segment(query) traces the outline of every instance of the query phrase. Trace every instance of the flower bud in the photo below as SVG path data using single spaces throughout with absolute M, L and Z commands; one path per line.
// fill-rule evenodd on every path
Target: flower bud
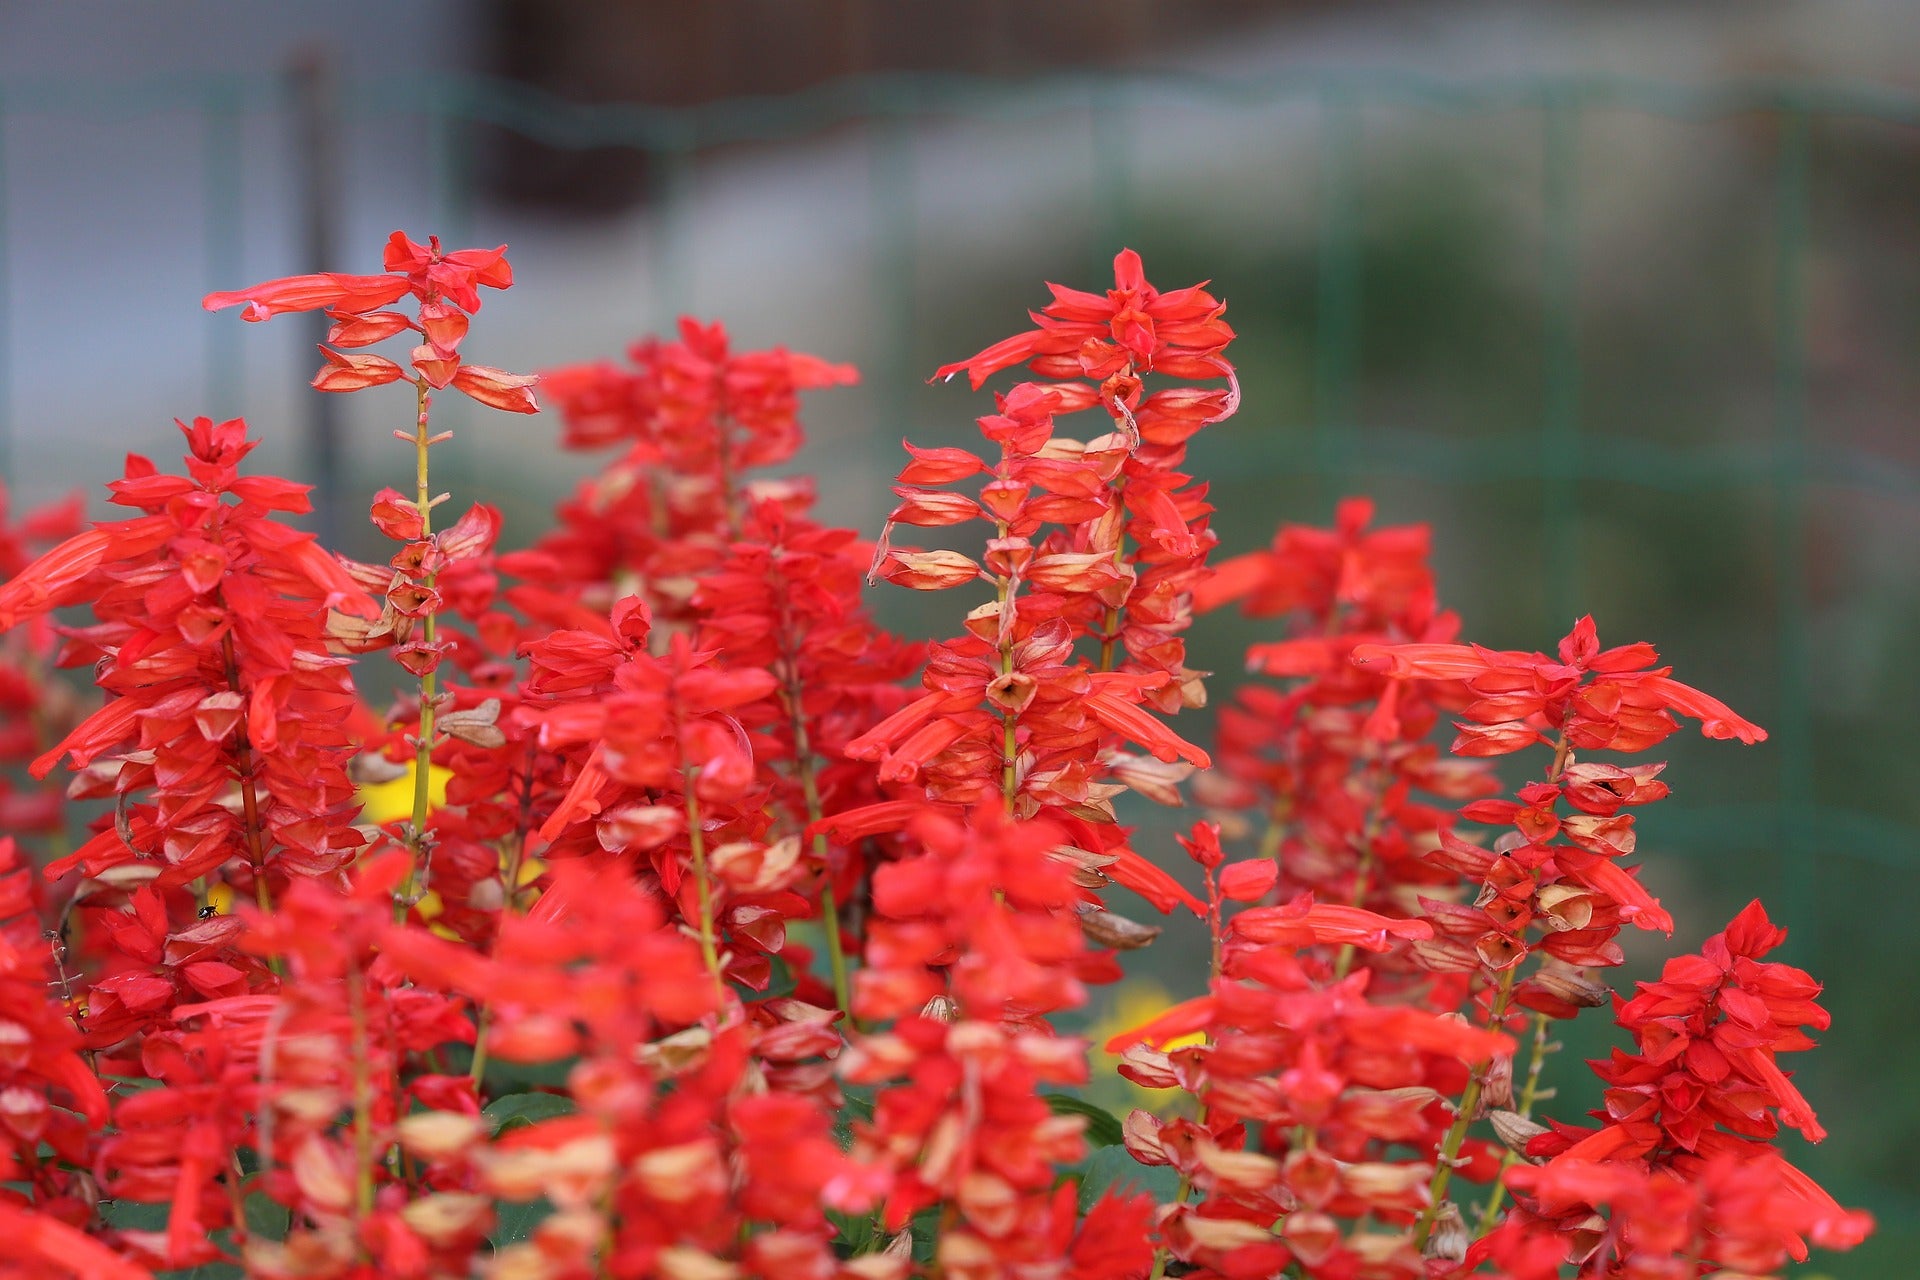
M 1160 926 L 1144 924 L 1104 910 L 1095 909 L 1082 913 L 1079 918 L 1082 933 L 1090 942 L 1120 950 L 1132 950 L 1146 947 L 1159 937 L 1163 930 Z
M 1424 1251 L 1424 1257 L 1455 1263 L 1464 1262 L 1470 1242 L 1469 1232 L 1457 1206 L 1451 1201 L 1445 1201 L 1435 1217 Z
M 1489 1117 L 1492 1127 L 1502 1143 L 1511 1151 L 1524 1157 L 1526 1146 L 1533 1138 L 1549 1132 L 1547 1128 L 1513 1111 L 1497 1109 L 1491 1112 Z
M 1588 976 L 1585 970 L 1550 961 L 1529 977 L 1524 985 L 1530 985 L 1559 1000 L 1581 1007 L 1601 1007 L 1608 1003 L 1612 992 L 1608 987 Z
M 1500 1054 L 1492 1059 L 1485 1071 L 1479 1102 L 1480 1114 L 1485 1115 L 1489 1109 L 1511 1107 L 1513 1100 L 1513 1060 L 1511 1054 Z

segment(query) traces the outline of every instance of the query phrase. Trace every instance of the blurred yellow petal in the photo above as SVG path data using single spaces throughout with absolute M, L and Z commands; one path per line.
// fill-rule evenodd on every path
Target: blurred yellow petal
M 406 763 L 404 774 L 390 781 L 360 785 L 358 795 L 363 805 L 363 821 L 380 824 L 411 817 L 413 812 L 417 763 L 411 759 Z M 429 809 L 444 806 L 451 771 L 438 766 L 429 766 Z
M 1087 1034 L 1096 1046 L 1112 1036 L 1149 1021 L 1177 1003 L 1166 989 L 1150 979 L 1135 979 L 1120 985 L 1108 1010 L 1090 1026 Z M 1117 1069 L 1121 1055 L 1104 1054 L 1115 1080 L 1124 1085 L 1125 1092 L 1134 1103 L 1150 1110 L 1163 1107 L 1180 1096 L 1170 1089 L 1150 1088 L 1118 1075 Z M 1206 1043 L 1205 1033 L 1196 1032 L 1167 1041 L 1163 1049 L 1170 1050 Z

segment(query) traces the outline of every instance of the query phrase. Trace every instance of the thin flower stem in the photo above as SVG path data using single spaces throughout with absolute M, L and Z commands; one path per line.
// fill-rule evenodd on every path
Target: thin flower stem
M 1362 855 L 1356 873 L 1356 883 L 1351 905 L 1358 907 L 1362 905 L 1367 890 L 1374 863 L 1372 842 L 1370 838 Z M 1348 943 L 1343 945 L 1338 955 L 1334 969 L 1335 982 L 1345 979 L 1350 972 L 1357 954 L 1356 944 Z
M 818 787 L 816 761 L 806 720 L 798 654 L 794 651 L 792 622 L 785 591 L 780 592 L 780 624 L 783 643 L 786 677 L 785 695 L 794 745 L 795 769 L 801 785 L 808 826 L 812 827 L 823 821 L 824 811 Z M 852 1013 L 848 964 L 829 858 L 829 843 L 824 832 L 816 831 L 811 838 L 812 855 L 822 870 L 821 909 L 836 1004 L 857 1031 L 858 1025 Z
M 1462 1098 L 1460 1106 L 1443 1142 L 1429 1190 L 1429 1203 L 1416 1224 L 1414 1240 L 1416 1248 L 1424 1249 L 1433 1229 L 1461 1144 L 1478 1108 L 1487 1077 L 1488 1066 L 1475 1071 Z M 1491 1003 L 1488 1021 L 1489 1028 L 1499 1028 L 1509 1008 L 1520 964 L 1517 960 L 1502 971 L 1500 982 Z M 1555 741 L 1554 754 L 1546 777 L 1549 782 L 1558 782 L 1571 758 L 1571 743 L 1564 729 Z
M 503 912 L 517 912 L 519 882 L 532 820 L 532 800 L 537 743 L 529 740 L 526 769 L 522 790 L 520 811 L 514 844 L 505 864 Z M 488 1061 L 487 1038 L 491 1020 L 491 1004 L 481 1003 L 476 1015 L 476 1038 L 469 1074 L 477 1097 L 480 1091 Z
M 1281 861 L 1288 820 L 1291 809 L 1290 799 L 1285 796 L 1277 796 L 1269 807 L 1268 820 L 1264 827 L 1256 854 L 1260 858 Z
M 1540 1099 L 1539 1085 L 1545 1058 L 1552 1050 L 1548 1040 L 1549 1020 L 1545 1014 L 1536 1013 L 1533 1018 L 1534 1030 L 1525 1082 L 1518 1104 L 1518 1114 L 1524 1119 L 1531 1119 L 1533 1108 Z M 1484 1237 L 1491 1228 L 1505 1197 L 1504 1173 L 1518 1161 L 1518 1155 L 1510 1149 L 1504 1152 L 1487 1201 L 1479 1216 L 1474 1233 L 1475 1238 Z
M 478 1096 L 488 1063 L 487 1040 L 491 1019 L 491 1006 L 483 1003 L 476 1014 L 476 1035 L 469 1073 L 476 1096 Z
M 372 1121 L 372 1087 L 368 1025 L 363 978 L 357 966 L 350 966 L 347 974 L 349 1011 L 352 1030 L 353 1116 L 356 1168 L 356 1219 L 363 1222 L 372 1216 L 374 1206 L 374 1163 Z
M 521 878 L 525 863 L 526 849 L 532 825 L 532 807 L 536 767 L 537 741 L 529 740 L 526 767 L 522 788 L 520 808 L 514 845 L 505 862 L 503 880 L 506 910 L 517 912 Z
M 244 725 L 238 729 L 237 762 L 241 794 L 246 845 L 254 876 L 256 901 L 263 911 L 272 911 L 272 903 L 266 879 L 264 832 L 255 782 L 251 744 Z M 223 638 L 222 649 L 229 686 L 232 691 L 243 696 L 232 633 L 230 629 Z
M 229 1153 L 229 1162 L 220 1179 L 225 1184 L 232 1218 L 231 1229 L 234 1245 L 244 1248 L 247 1242 L 249 1233 L 244 1206 L 243 1175 L 240 1165 L 238 1148 Z
M 1385 795 L 1376 787 L 1374 800 L 1363 826 L 1363 848 L 1356 869 L 1355 885 L 1348 905 L 1363 907 L 1375 866 L 1375 846 L 1384 819 L 1383 804 Z M 1348 943 L 1343 946 L 1337 957 L 1334 973 L 1335 981 L 1347 978 L 1357 954 L 1355 943 Z
M 1006 677 L 1013 675 L 1013 621 L 1016 610 L 1017 579 L 1008 575 L 999 581 L 998 653 L 1001 676 Z M 1004 812 L 1010 816 L 1014 813 L 1018 779 L 1017 712 L 1006 706 L 1001 712 L 1004 727 L 1002 747 L 1002 791 Z M 1006 537 L 1008 526 L 1003 522 L 999 523 L 1000 537 Z
M 721 967 L 716 943 L 712 903 L 712 892 L 696 786 L 698 767 L 689 765 L 685 769 L 684 803 L 696 889 L 699 919 L 697 923 L 699 940 L 704 963 L 712 977 L 723 1007 L 727 990 Z
M 1209 990 L 1218 982 L 1223 971 L 1223 940 L 1222 903 L 1216 878 L 1211 867 L 1206 873 L 1209 908 L 1207 919 L 1211 942 L 1210 955 Z M 1170 1249 L 1164 1244 L 1157 1248 L 1149 1280 L 1164 1280 L 1171 1257 Z M 1184 1171 L 1180 1177 L 1175 1200 L 1176 1205 L 1183 1206 L 1190 1202 L 1193 1189 L 1191 1178 Z M 1204 1101 L 1200 1101 L 1196 1121 L 1203 1128 L 1207 1125 L 1208 1107 Z M 1206 1037 L 1208 1045 L 1212 1043 L 1209 1031 Z
M 1432 1231 L 1464 1139 L 1477 1111 L 1491 1065 L 1488 1063 L 1475 1070 L 1463 1094 L 1454 1119 L 1443 1141 L 1429 1187 L 1429 1203 L 1416 1224 L 1414 1240 L 1415 1249 L 1424 1249 Z M 1489 1026 L 1498 1026 L 1506 1014 L 1512 995 L 1519 966 L 1516 962 L 1504 969 L 1490 1007 Z
M 1101 635 L 1099 671 L 1114 671 L 1115 647 L 1124 625 L 1125 609 L 1124 604 L 1107 608 Z M 1138 427 L 1124 403 L 1115 397 L 1108 411 L 1117 424 L 1124 421 L 1130 439 L 1138 442 Z M 1124 467 L 1109 485 L 1109 492 L 1117 508 L 1124 508 L 1126 477 Z M 1112 561 L 1117 568 L 1126 564 L 1126 534 L 1123 520 Z M 1133 368 L 1130 361 L 1123 372 L 1125 376 L 1133 376 Z
M 437 694 L 437 672 L 430 668 L 420 676 L 419 729 L 416 747 L 413 807 L 407 842 L 411 856 L 407 876 L 394 907 L 395 923 L 403 923 L 425 877 L 428 854 L 427 826 L 431 799 L 431 762 Z M 429 450 L 433 442 L 428 433 L 431 400 L 429 384 L 423 377 L 416 379 L 416 421 L 413 439 L 416 456 L 416 508 L 421 521 L 421 540 L 432 537 L 432 496 L 429 486 Z M 421 639 L 430 648 L 436 643 L 436 611 L 429 607 L 422 620 Z M 424 583 L 431 590 L 438 575 L 429 573 Z

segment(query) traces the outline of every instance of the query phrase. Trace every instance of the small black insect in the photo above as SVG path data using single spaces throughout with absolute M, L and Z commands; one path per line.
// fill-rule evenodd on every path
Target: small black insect
M 211 918 L 219 914 L 218 908 L 213 905 L 209 904 L 199 908 L 198 913 L 198 918 L 203 919 Z

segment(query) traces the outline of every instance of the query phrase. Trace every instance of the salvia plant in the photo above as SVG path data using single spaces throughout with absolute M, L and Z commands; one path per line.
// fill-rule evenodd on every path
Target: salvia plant
M 394 419 L 413 457 L 369 509 L 394 551 L 381 565 L 345 560 L 288 521 L 309 509 L 306 486 L 248 472 L 244 422 L 187 422 L 181 470 L 131 456 L 108 496 L 127 516 L 84 527 L 73 502 L 1 528 L 0 839 L 0 1276 L 328 1278 L 944 1280 L 1773 1276 L 1810 1247 L 1849 1248 L 1870 1230 L 1775 1150 L 1780 1128 L 1824 1134 L 1781 1061 L 1827 1024 L 1812 977 L 1766 958 L 1785 936 L 1757 903 L 1629 995 L 1608 989 L 1623 930 L 1674 928 L 1635 857 L 1635 810 L 1669 791 L 1649 751 L 1692 719 L 1709 738 L 1757 742 L 1765 732 L 1582 617 L 1548 654 L 1477 647 L 1437 600 L 1424 527 L 1375 525 L 1370 503 L 1345 501 L 1331 529 L 1284 525 L 1267 548 L 1216 562 L 1206 484 L 1185 473 L 1187 442 L 1239 407 L 1224 305 L 1201 286 L 1159 291 L 1127 251 L 1101 294 L 1056 287 L 1030 328 L 938 373 L 996 389 L 972 448 L 907 446 L 891 515 L 876 539 L 820 522 L 810 483 L 784 470 L 801 446 L 800 393 L 853 382 L 853 369 L 784 350 L 738 352 L 715 324 L 539 378 L 568 449 L 609 452 L 532 543 L 504 552 L 494 509 L 447 507 L 430 474 L 438 396 L 535 413 L 535 378 L 466 362 L 461 350 L 483 294 L 513 283 L 503 249 L 450 251 L 394 233 L 380 275 L 304 275 L 206 299 L 255 320 L 324 309 L 323 393 L 408 387 Z M 1161 1105 L 1118 1117 L 1087 1100 L 1092 1044 L 1059 1028 L 1179 911 L 1203 920 L 1212 948 L 1198 991 L 1101 1045 Z M 1205 751 L 1174 725 L 1209 694 L 1185 647 L 1196 620 L 1232 606 L 1269 626 Z M 1590 1115 L 1550 1115 L 1541 1071 L 1560 1022 L 1597 1008 L 1621 1028 Z M 954 600 L 940 639 L 891 636 L 861 604 L 872 579 Z M 1197 812 L 1177 846 L 1144 841 L 1119 818 L 1124 794 Z M 387 655 L 402 669 L 392 705 L 368 706 L 354 674 Z M 1509 794 L 1489 762 L 1517 754 L 1531 780 Z M 91 671 L 83 699 L 52 668 Z M 369 349 L 405 337 L 404 361 Z

